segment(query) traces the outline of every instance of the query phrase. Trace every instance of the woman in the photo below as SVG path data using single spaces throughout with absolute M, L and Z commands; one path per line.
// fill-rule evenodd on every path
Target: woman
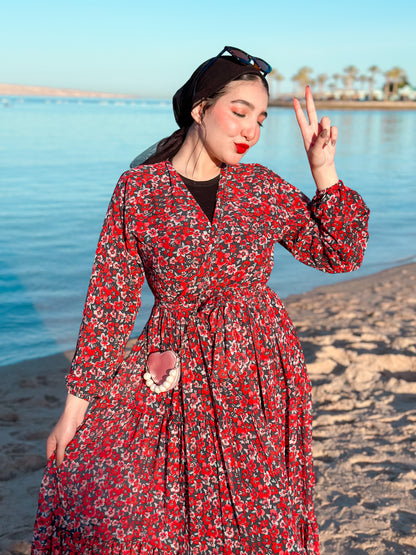
M 244 153 L 258 141 L 262 124 L 267 116 L 268 88 L 264 75 L 271 69 L 267 63 L 228 46 L 219 55 L 202 64 L 173 98 L 175 117 L 180 129 L 135 163 L 145 162 L 122 175 L 114 193 L 99 241 L 75 357 L 67 379 L 68 397 L 65 410 L 47 442 L 48 464 L 42 486 L 32 550 L 33 554 L 214 554 L 319 553 L 318 535 L 312 500 L 313 486 L 310 386 L 297 336 L 280 300 L 266 285 L 271 272 L 274 243 L 280 242 L 300 261 L 328 272 L 348 272 L 360 266 L 366 242 L 368 210 L 359 195 L 340 183 L 333 163 L 337 133 L 326 116 L 318 123 L 310 89 L 306 90 L 308 122 L 297 100 L 293 102 L 318 194 L 311 200 L 271 171 L 256 164 L 239 164 Z M 145 276 L 156 298 L 150 319 L 128 358 L 123 361 L 124 348 L 140 304 L 140 292 Z M 180 379 L 156 377 L 148 368 L 149 355 L 168 352 L 182 365 Z

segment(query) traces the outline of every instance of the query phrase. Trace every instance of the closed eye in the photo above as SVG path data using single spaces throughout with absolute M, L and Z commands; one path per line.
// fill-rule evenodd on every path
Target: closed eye
M 237 112 L 233 110 L 233 114 L 238 117 L 241 118 L 247 117 L 246 116 L 246 114 L 244 114 Z M 263 122 L 258 121 L 257 124 L 258 122 L 259 127 L 263 127 Z

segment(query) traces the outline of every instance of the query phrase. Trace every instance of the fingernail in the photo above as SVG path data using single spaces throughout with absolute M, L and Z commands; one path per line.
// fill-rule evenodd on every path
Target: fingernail
M 336 145 L 336 141 L 334 140 L 331 142 L 332 146 L 335 146 Z
M 320 135 L 321 138 L 325 138 L 326 137 L 328 132 L 327 129 L 326 129 L 322 130 L 322 131 Z

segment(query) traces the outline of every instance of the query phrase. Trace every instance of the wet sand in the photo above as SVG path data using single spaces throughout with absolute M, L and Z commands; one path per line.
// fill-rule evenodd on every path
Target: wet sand
M 308 293 L 287 298 L 285 303 L 298 331 L 304 349 L 313 386 L 314 404 L 314 448 L 316 479 L 316 509 L 321 532 L 321 555 L 377 554 L 416 555 L 416 264 L 407 264 L 369 276 L 315 289 Z M 72 353 L 62 354 L 0 368 L 1 375 L 0 434 L 2 448 L 0 458 L 0 555 L 30 553 L 30 540 L 40 482 L 45 461 L 44 449 L 47 436 L 60 414 L 66 394 L 63 381 Z

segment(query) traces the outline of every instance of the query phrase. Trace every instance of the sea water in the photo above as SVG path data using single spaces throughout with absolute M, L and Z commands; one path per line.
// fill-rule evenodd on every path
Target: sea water
M 137 154 L 176 128 L 169 101 L 157 100 L 110 101 L 45 98 L 3 98 L 0 110 L 0 366 L 72 349 L 75 345 L 96 244 L 109 199 L 119 176 Z M 304 266 L 278 245 L 270 285 L 283 297 L 309 290 L 316 286 L 364 275 L 416 259 L 415 235 L 416 111 L 356 111 L 328 111 L 334 124 L 338 125 L 337 166 L 339 175 L 347 185 L 361 193 L 371 210 L 369 244 L 362 267 L 351 275 L 329 275 Z M 298 127 L 292 110 L 271 107 L 260 141 L 245 157 L 245 161 L 254 161 L 264 164 L 298 187 L 310 197 L 315 193 Z M 140 331 L 147 319 L 153 302 L 149 289 L 145 287 L 135 331 Z

